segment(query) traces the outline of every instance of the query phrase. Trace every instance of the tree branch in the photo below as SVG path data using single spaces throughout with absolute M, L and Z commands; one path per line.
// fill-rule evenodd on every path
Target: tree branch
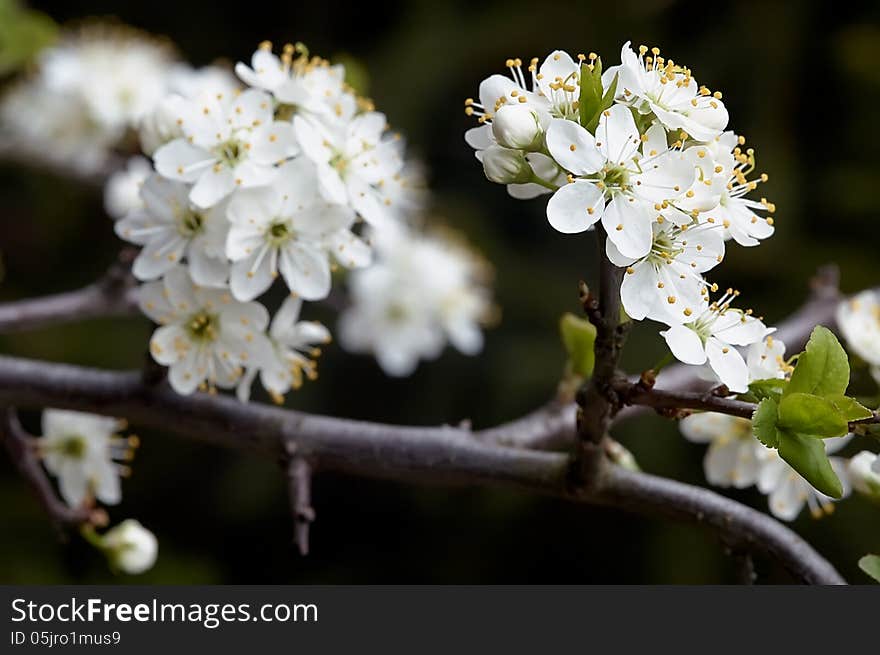
M 705 489 L 607 465 L 590 485 L 572 485 L 571 458 L 563 454 L 511 448 L 474 439 L 468 430 L 454 427 L 402 427 L 314 415 L 257 404 L 242 404 L 230 397 L 197 393 L 191 396 L 180 396 L 164 385 L 146 387 L 137 372 L 121 373 L 0 356 L 0 403 L 37 407 L 59 407 L 129 418 L 134 423 L 224 447 L 250 450 L 283 460 L 294 443 L 296 455 L 325 468 L 365 476 L 430 483 L 460 482 L 501 485 L 542 493 L 577 502 L 620 508 L 642 514 L 656 514 L 703 526 L 718 535 L 728 547 L 767 555 L 780 563 L 798 579 L 808 583 L 839 584 L 844 582 L 835 569 L 795 533 L 767 515 Z
M 3 439 L 10 457 L 20 474 L 27 482 L 53 523 L 60 528 L 77 526 L 87 522 L 102 523 L 103 512 L 87 506 L 72 508 L 58 498 L 53 487 L 41 465 L 40 460 L 34 448 L 33 438 L 24 431 L 13 408 L 8 406 L 2 413 L 0 420 L 0 435 Z
M 130 264 L 138 250 L 126 248 L 120 252 L 118 260 L 113 263 L 101 279 L 81 289 L 42 297 L 0 304 L 0 334 L 35 329 L 48 326 L 96 318 L 133 315 L 138 312 L 136 280 L 130 275 Z

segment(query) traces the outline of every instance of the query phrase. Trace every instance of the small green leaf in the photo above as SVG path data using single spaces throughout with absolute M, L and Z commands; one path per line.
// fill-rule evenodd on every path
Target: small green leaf
M 784 431 L 778 431 L 779 444 L 778 449 L 779 455 L 813 486 L 819 491 L 833 498 L 842 498 L 843 489 L 840 481 L 834 471 L 826 454 L 824 442 L 816 437 Z
M 853 398 L 841 395 L 830 395 L 825 397 L 836 409 L 840 415 L 848 421 L 855 421 L 869 418 L 873 416 L 873 412 Z
M 602 68 L 601 59 L 596 59 L 591 71 L 589 64 L 585 63 L 581 64 L 579 106 L 578 104 L 580 124 L 586 126 L 590 123 L 591 119 L 600 112 L 603 99 L 601 77 Z
M 752 417 L 752 428 L 754 436 L 763 444 L 770 448 L 776 448 L 778 444 L 777 430 L 776 426 L 777 420 L 777 403 L 771 398 L 764 398 L 759 404 Z
M 860 569 L 876 581 L 880 583 L 880 556 L 871 554 L 867 554 L 861 558 L 858 563 Z
M 780 397 L 784 391 L 788 380 L 775 378 L 752 381 L 749 385 L 749 389 L 753 397 L 759 401 L 765 398 L 772 398 L 778 402 Z
M 820 396 L 843 395 L 849 383 L 850 372 L 848 359 L 845 351 L 831 331 L 822 326 L 816 326 L 806 346 L 806 351 L 800 355 L 784 394 L 799 393 L 813 394 Z
M 586 129 L 592 133 L 595 133 L 602 112 L 607 109 L 613 104 L 616 92 L 618 81 L 618 74 L 615 74 L 610 85 L 602 97 L 601 103 L 598 109 L 585 125 Z
M 592 373 L 595 359 L 594 346 L 596 335 L 596 329 L 593 324 L 570 313 L 565 313 L 560 320 L 560 332 L 563 343 L 568 354 L 572 372 L 583 377 L 589 377 Z
M 818 396 L 804 393 L 789 393 L 784 396 L 778 406 L 778 424 L 779 428 L 792 432 L 825 437 L 844 436 L 848 431 L 848 420 L 841 415 L 830 401 Z

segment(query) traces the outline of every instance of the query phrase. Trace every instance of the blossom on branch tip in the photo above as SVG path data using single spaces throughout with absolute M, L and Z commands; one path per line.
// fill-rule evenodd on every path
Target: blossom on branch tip
M 98 543 L 107 557 L 111 567 L 115 570 L 134 575 L 144 573 L 154 565 L 158 554 L 158 542 L 154 534 L 145 528 L 137 521 L 133 519 L 127 519 L 109 530 L 99 537 Z
M 42 416 L 42 436 L 37 439 L 37 449 L 47 470 L 58 478 L 60 494 L 70 507 L 80 507 L 92 497 L 106 504 L 118 504 L 121 499 L 120 476 L 128 470 L 116 461 L 129 461 L 137 444 L 136 437 L 124 438 L 117 434 L 125 428 L 125 422 L 118 419 L 67 410 L 45 409 Z

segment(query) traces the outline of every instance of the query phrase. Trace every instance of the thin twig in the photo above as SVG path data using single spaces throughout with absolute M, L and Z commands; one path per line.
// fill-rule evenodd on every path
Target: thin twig
M 315 520 L 315 512 L 311 505 L 311 464 L 303 457 L 293 454 L 287 464 L 288 485 L 290 502 L 294 526 L 294 541 L 301 555 L 305 557 L 309 552 L 309 534 L 310 524 Z M 290 447 L 295 451 L 291 442 Z
M 833 567 L 794 532 L 769 516 L 705 489 L 609 465 L 592 486 L 570 485 L 571 458 L 563 454 L 504 447 L 475 440 L 469 431 L 453 427 L 417 427 L 395 426 L 314 415 L 254 403 L 242 404 L 230 397 L 198 393 L 181 397 L 165 385 L 145 387 L 138 372 L 121 373 L 0 356 L 0 403 L 37 407 L 59 407 L 129 418 L 134 423 L 229 448 L 251 450 L 282 459 L 287 456 L 288 444 L 296 444 L 296 454 L 327 469 L 365 476 L 430 483 L 454 482 L 503 485 L 564 498 L 572 501 L 620 508 L 643 514 L 657 514 L 707 527 L 727 545 L 768 555 L 804 582 L 827 584 L 844 583 Z

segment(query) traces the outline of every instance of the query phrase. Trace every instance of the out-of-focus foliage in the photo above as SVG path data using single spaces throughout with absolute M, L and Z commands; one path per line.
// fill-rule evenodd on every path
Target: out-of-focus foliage
M 58 26 L 49 16 L 44 13 L 27 8 L 18 0 L 0 0 L 0 76 L 10 73 L 29 63 L 41 49 L 52 42 L 57 36 Z

